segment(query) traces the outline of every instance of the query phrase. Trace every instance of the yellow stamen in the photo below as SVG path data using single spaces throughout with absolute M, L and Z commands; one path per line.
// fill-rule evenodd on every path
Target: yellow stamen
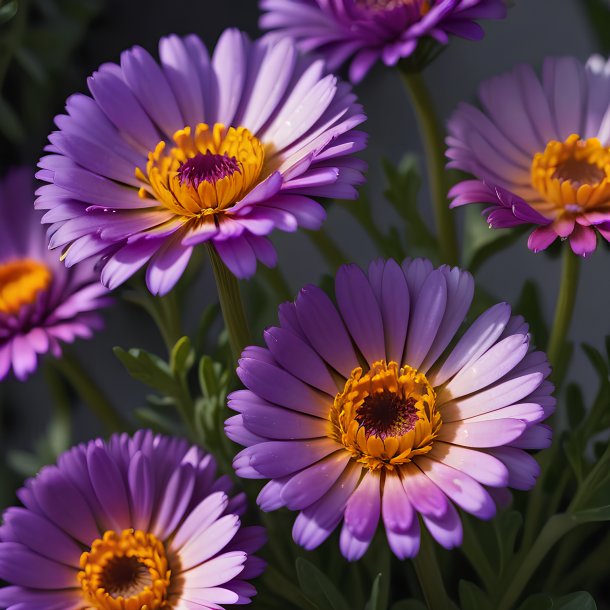
M 401 367 L 395 362 L 376 361 L 366 374 L 360 367 L 353 370 L 342 392 L 337 395 L 331 410 L 329 436 L 343 444 L 355 459 L 371 470 L 386 469 L 392 470 L 411 461 L 415 456 L 427 453 L 431 450 L 433 441 L 438 434 L 442 424 L 440 415 L 435 408 L 436 395 L 425 375 L 408 366 Z
M 536 154 L 531 164 L 531 178 L 533 187 L 540 193 L 545 201 L 555 205 L 557 214 L 576 214 L 610 204 L 610 148 L 605 148 L 597 138 L 581 139 L 577 134 L 572 134 L 564 142 L 552 141 L 548 143 L 544 152 Z
M 170 610 L 172 606 L 168 600 L 171 572 L 164 545 L 152 534 L 130 529 L 119 534 L 113 531 L 107 531 L 102 538 L 94 541 L 89 552 L 82 553 L 80 564 L 82 569 L 79 573 L 78 577 L 86 602 L 91 610 Z
M 206 124 L 198 124 L 194 131 L 188 126 L 176 132 L 173 137 L 176 146 L 169 148 L 163 140 L 149 154 L 146 172 L 136 167 L 136 177 L 145 184 L 140 190 L 140 196 L 144 198 L 152 195 L 165 207 L 178 215 L 193 218 L 221 212 L 241 200 L 260 180 L 265 160 L 265 149 L 262 143 L 244 127 L 228 128 L 221 124 L 216 124 L 211 128 Z M 234 165 L 234 170 L 217 175 L 213 178 L 202 177 L 194 181 L 186 179 L 181 170 L 186 162 L 202 155 L 223 156 L 225 161 Z
M 52 279 L 52 274 L 46 266 L 37 261 L 30 259 L 20 259 L 0 264 L 0 312 L 6 314 L 17 314 L 23 306 L 33 303 L 36 299 L 40 292 L 48 288 Z

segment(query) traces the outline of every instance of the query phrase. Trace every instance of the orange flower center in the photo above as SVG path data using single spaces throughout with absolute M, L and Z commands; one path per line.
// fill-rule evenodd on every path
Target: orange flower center
M 113 531 L 107 531 L 102 538 L 94 541 L 90 550 L 82 554 L 80 563 L 81 567 L 78 577 L 88 608 L 100 610 L 170 610 L 172 605 L 168 602 L 171 571 L 164 545 L 152 534 L 130 529 L 119 534 Z
M 442 425 L 441 418 L 435 407 L 436 394 L 425 375 L 408 366 L 401 367 L 395 362 L 376 361 L 366 374 L 360 367 L 353 370 L 342 391 L 335 398 L 330 417 L 331 425 L 329 436 L 343 444 L 355 460 L 373 470 L 385 468 L 391 469 L 410 462 L 414 456 L 428 453 Z
M 610 204 L 610 148 L 605 148 L 597 138 L 581 139 L 577 134 L 572 134 L 564 142 L 552 141 L 548 143 L 544 152 L 536 154 L 531 164 L 531 179 L 533 187 L 538 191 L 545 201 L 554 204 L 559 212 L 577 214 L 589 209 L 596 208 Z
M 265 160 L 265 149 L 262 143 L 245 128 L 227 128 L 221 124 L 216 124 L 211 128 L 206 124 L 198 124 L 194 130 L 187 126 L 174 134 L 175 147 L 168 147 L 165 141 L 160 141 L 154 150 L 149 153 L 146 171 L 136 168 L 136 176 L 143 184 L 140 193 L 141 198 L 155 197 L 161 205 L 180 216 L 191 218 L 199 218 L 224 211 L 245 196 L 260 180 Z
M 48 288 L 52 279 L 52 275 L 49 269 L 40 262 L 30 259 L 18 259 L 0 265 L 0 312 L 6 314 L 17 314 L 23 306 L 33 303 L 41 292 Z

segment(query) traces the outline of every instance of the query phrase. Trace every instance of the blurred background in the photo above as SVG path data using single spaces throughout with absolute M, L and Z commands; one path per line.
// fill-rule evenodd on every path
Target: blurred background
M 0 3 L 0 142 L 2 173 L 10 164 L 27 163 L 34 167 L 52 127 L 52 116 L 62 111 L 66 97 L 76 91 L 85 91 L 85 77 L 105 61 L 117 61 L 122 50 L 138 43 L 155 54 L 159 37 L 171 33 L 198 33 L 211 48 L 224 28 L 237 27 L 257 36 L 258 9 L 255 0 L 172 0 L 12 0 Z M 441 116 L 446 119 L 460 101 L 474 99 L 479 82 L 524 61 L 538 67 L 547 55 L 573 55 L 584 61 L 594 52 L 609 52 L 593 25 L 603 16 L 608 24 L 607 4 L 602 0 L 518 0 L 512 3 L 507 20 L 484 23 L 486 39 L 476 44 L 456 39 L 424 73 Z M 364 128 L 372 135 L 364 156 L 370 165 L 369 184 L 374 216 L 383 232 L 397 221 L 395 210 L 381 197 L 386 184 L 380 164 L 382 157 L 398 162 L 407 151 L 421 155 L 417 126 L 399 77 L 378 67 L 357 91 L 370 119 Z M 112 346 L 141 347 L 164 356 L 165 349 L 153 323 L 137 308 L 122 304 L 104 312 L 107 328 L 92 341 L 74 346 L 81 363 L 120 408 L 127 412 L 145 403 L 145 389 L 129 377 L 111 351 Z M 13 489 L 28 468 L 27 457 L 14 451 L 32 451 L 38 439 L 44 435 L 53 409 L 41 370 L 26 385 L 10 380 L 0 386 L 0 507 L 13 500 Z M 522 236 L 509 250 L 482 263 L 478 275 L 479 283 L 497 299 L 516 304 L 525 280 L 532 279 L 539 284 L 541 305 L 550 320 L 558 287 L 559 261 L 551 254 L 531 254 Z M 605 334 L 610 334 L 609 248 L 601 248 L 584 264 L 571 336 L 601 348 Z M 274 234 L 281 267 L 294 293 L 307 282 L 318 282 L 328 268 L 305 234 Z M 332 205 L 326 228 L 351 260 L 364 265 L 380 253 L 348 209 L 348 203 Z M 210 268 L 205 263 L 185 299 L 184 332 L 194 333 L 203 308 L 217 299 Z M 595 375 L 578 347 L 569 376 L 580 382 L 586 393 L 595 389 Z M 82 405 L 73 412 L 73 440 L 84 440 L 100 431 Z M 431 219 L 425 184 L 420 194 L 420 207 L 425 218 Z M 274 314 L 267 312 L 259 324 L 274 322 Z M 456 216 L 463 224 L 465 212 L 459 209 Z M 475 212 L 472 222 L 485 225 Z

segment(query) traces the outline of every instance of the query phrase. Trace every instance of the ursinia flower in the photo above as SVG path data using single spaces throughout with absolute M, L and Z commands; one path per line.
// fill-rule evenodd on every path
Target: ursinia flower
M 524 224 L 536 226 L 527 244 L 532 251 L 544 250 L 558 238 L 568 239 L 575 254 L 586 256 L 595 251 L 598 233 L 610 242 L 610 63 L 595 55 L 584 65 L 574 58 L 550 58 L 545 61 L 540 80 L 530 66 L 520 65 L 509 73 L 492 78 L 481 85 L 479 91 L 482 110 L 466 103 L 460 106 L 449 122 L 448 152 L 449 166 L 471 173 L 476 179 L 463 181 L 452 189 L 453 207 L 471 203 L 489 204 L 483 212 L 492 228 L 506 228 Z
M 290 36 L 296 40 L 304 51 L 318 51 L 324 55 L 331 69 L 335 69 L 349 62 L 349 77 L 354 82 L 360 82 L 379 59 L 386 65 L 393 66 L 401 59 L 412 56 L 423 38 L 428 37 L 444 45 L 448 43 L 450 34 L 473 40 L 480 40 L 485 34 L 477 21 L 481 19 L 500 19 L 506 15 L 505 0 L 261 0 L 260 5 L 265 12 L 260 21 L 261 28 L 274 30 L 274 36 Z
M 107 290 L 100 284 L 90 265 L 84 265 L 76 270 L 67 270 L 60 261 L 57 253 L 50 253 L 46 246 L 45 233 L 33 208 L 34 197 L 33 174 L 32 169 L 22 167 L 11 169 L 0 183 L 0 381 L 12 371 L 18 379 L 23 380 L 37 368 L 38 356 L 49 352 L 55 357 L 61 357 L 61 342 L 71 343 L 77 338 L 90 338 L 102 325 L 102 320 L 97 311 L 108 304 Z
M 24 506 L 7 508 L 0 531 L 0 577 L 10 585 L 0 590 L 0 607 L 12 610 L 190 610 L 202 608 L 219 609 L 227 605 L 248 603 L 256 591 L 247 581 L 263 572 L 264 562 L 251 554 L 261 547 L 265 539 L 263 527 L 241 527 L 239 516 L 246 510 L 244 493 L 230 497 L 232 484 L 227 476 L 217 478 L 214 458 L 186 441 L 139 430 L 132 438 L 125 434 L 112 436 L 108 442 L 97 440 L 77 446 L 60 456 L 57 465 L 45 467 L 17 493 Z
M 294 541 L 308 549 L 318 547 L 343 520 L 340 538 L 341 553 L 350 561 L 362 557 L 382 520 L 390 547 L 400 559 L 417 555 L 420 541 L 420 518 L 438 543 L 450 549 L 462 543 L 462 525 L 456 506 L 484 520 L 496 513 L 496 501 L 506 497 L 506 488 L 529 489 L 534 485 L 540 467 L 527 450 L 542 449 L 550 444 L 551 430 L 541 423 L 554 409 L 547 357 L 532 347 L 527 324 L 505 302 L 488 309 L 460 335 L 459 331 L 473 298 L 473 278 L 468 272 L 445 266 L 435 269 L 428 260 L 406 260 L 402 263 L 379 260 L 370 264 L 368 275 L 355 265 L 341 267 L 335 280 L 336 306 L 327 294 L 315 286 L 304 287 L 294 303 L 284 303 L 279 310 L 280 326 L 265 331 L 266 347 L 247 347 L 239 363 L 238 374 L 246 388 L 229 395 L 229 406 L 240 413 L 226 421 L 227 435 L 246 447 L 233 461 L 237 474 L 246 478 L 269 479 L 257 501 L 265 512 L 283 507 L 300 512 L 293 527 Z
M 159 46 L 160 64 L 139 46 L 122 53 L 120 64 L 106 63 L 87 80 L 92 97 L 78 93 L 67 100 L 67 114 L 56 117 L 57 131 L 49 135 L 48 155 L 41 159 L 38 177 L 49 184 L 38 189 L 37 208 L 49 210 L 43 221 L 49 224 L 50 248 L 62 248 L 68 267 L 92 256 L 102 260 L 101 280 L 114 289 L 147 263 L 146 281 L 152 294 L 164 294 L 172 288 L 184 270 L 196 245 L 209 241 L 230 270 L 240 278 L 254 275 L 257 260 L 273 267 L 277 255 L 267 237 L 273 230 L 294 231 L 299 227 L 318 229 L 325 218 L 325 211 L 315 198 L 355 198 L 355 185 L 361 183 L 364 163 L 350 155 L 364 148 L 366 135 L 353 129 L 366 119 L 349 86 L 326 72 L 324 62 L 299 55 L 292 41 L 252 41 L 238 30 L 226 30 L 211 56 L 198 36 L 162 38 Z

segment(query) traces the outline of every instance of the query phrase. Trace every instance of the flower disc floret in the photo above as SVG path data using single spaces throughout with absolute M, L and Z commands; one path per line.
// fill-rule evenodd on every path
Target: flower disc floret
M 191 219 L 203 215 L 220 213 L 242 199 L 259 181 L 265 160 L 264 145 L 245 128 L 227 128 L 221 124 L 215 124 L 211 130 L 207 124 L 199 124 L 193 131 L 189 126 L 177 131 L 173 137 L 176 146 L 169 148 L 164 141 L 159 142 L 154 151 L 150 151 L 145 173 L 138 167 L 135 176 L 147 185 L 140 188 L 139 195 L 143 200 L 153 196 L 171 212 Z
M 429 452 L 442 424 L 440 415 L 435 408 L 435 393 L 425 376 L 409 366 L 401 367 L 395 362 L 376 361 L 365 374 L 361 367 L 354 369 L 346 382 L 344 390 L 335 397 L 330 417 L 333 426 L 331 436 L 344 445 L 355 460 L 372 470 L 387 468 L 391 470 L 397 466 L 411 461 L 415 455 L 423 455 Z
M 168 593 L 171 577 L 171 572 L 163 543 L 152 534 L 137 530 L 129 529 L 119 533 L 110 530 L 104 533 L 103 538 L 93 541 L 90 551 L 83 553 L 80 560 L 81 570 L 78 576 L 85 598 L 89 600 L 92 607 L 101 610 L 137 610 L 144 608 L 151 610 L 170 610 L 171 606 L 168 601 Z
M 52 273 L 45 264 L 31 259 L 19 259 L 0 264 L 0 313 L 7 314 L 18 314 L 22 307 L 33 304 L 40 293 L 48 288 L 52 279 Z

